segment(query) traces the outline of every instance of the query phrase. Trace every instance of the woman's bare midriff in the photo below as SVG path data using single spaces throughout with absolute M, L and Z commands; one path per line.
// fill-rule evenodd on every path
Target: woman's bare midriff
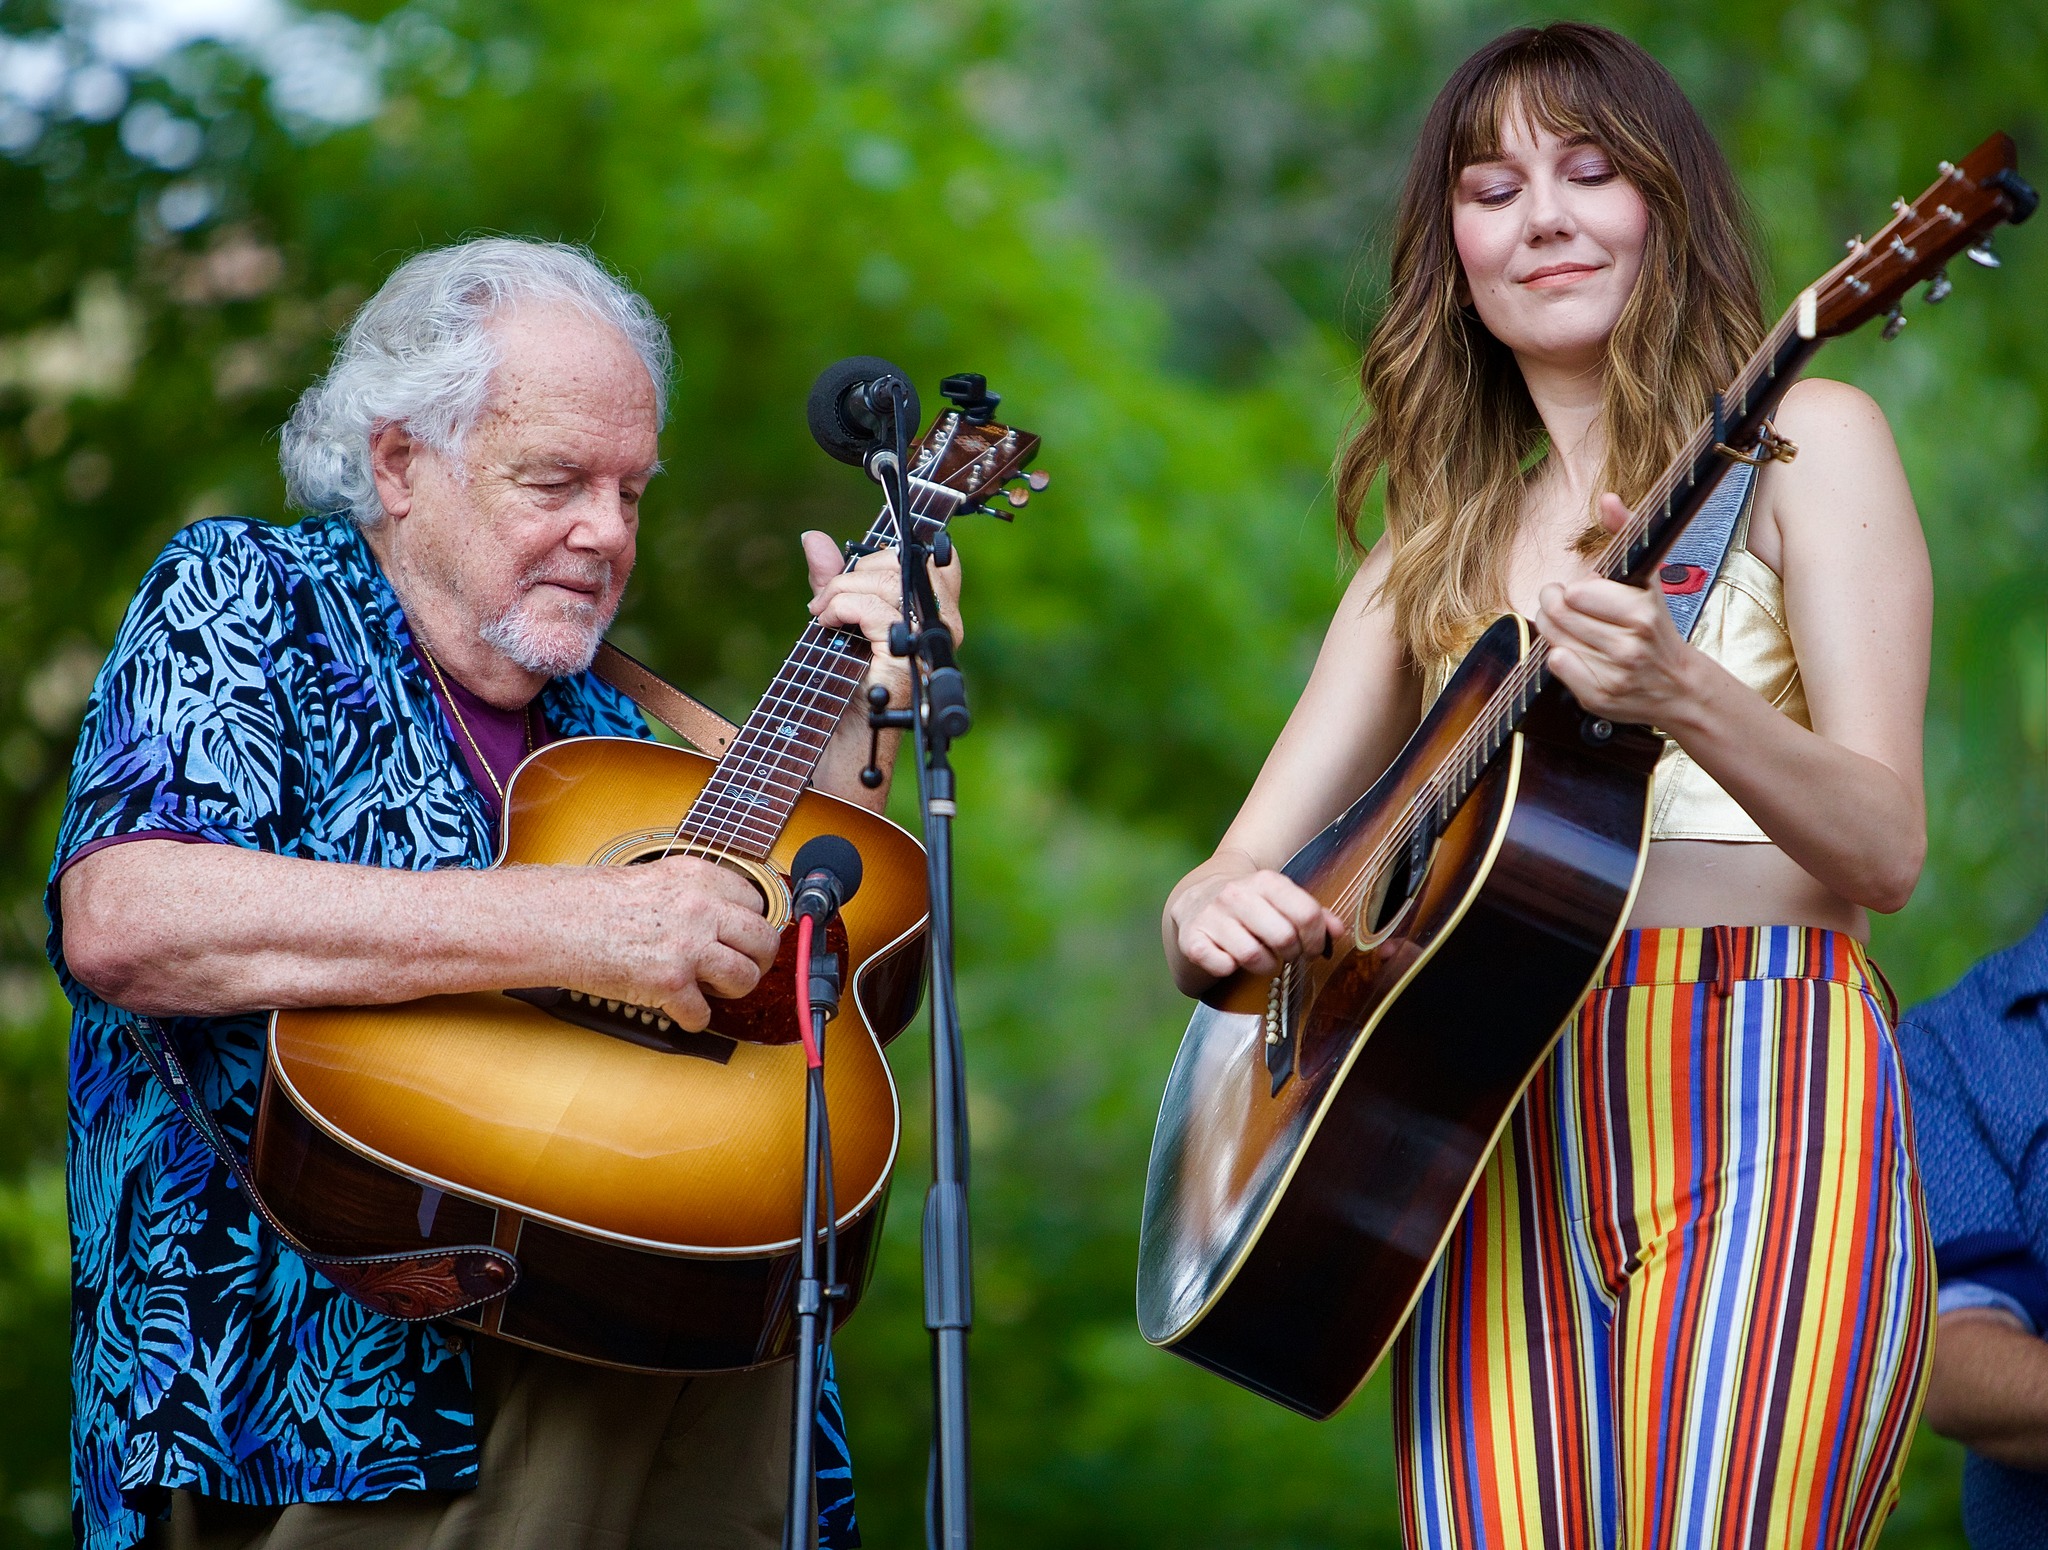
M 1842 931 L 1861 942 L 1870 940 L 1867 911 L 1824 888 L 1774 844 L 1671 840 L 1652 843 L 1628 923 L 1630 928 L 1724 925 L 1804 925 Z

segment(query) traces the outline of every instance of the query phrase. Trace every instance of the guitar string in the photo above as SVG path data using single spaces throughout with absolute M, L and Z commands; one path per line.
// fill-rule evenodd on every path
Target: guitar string
M 857 684 L 859 679 L 829 671 L 822 663 L 809 660 L 810 654 L 831 651 L 824 640 L 801 640 L 728 755 L 682 821 L 670 846 L 693 826 L 718 860 L 729 860 L 732 848 L 743 838 L 756 845 L 770 844 L 789 814 L 787 809 L 774 821 L 758 810 L 760 805 L 741 796 L 738 788 L 743 775 L 758 784 L 791 785 L 800 796 L 802 779 L 785 764 L 793 755 L 787 744 L 801 734 L 776 738 L 757 721 L 765 710 L 775 715 L 780 725 L 800 725 L 806 734 L 817 735 L 808 718 L 812 712 L 825 710 L 819 699 L 834 692 L 826 683 Z M 792 712 L 804 719 L 791 722 Z
M 1439 777 L 1454 767 L 1463 772 L 1471 764 L 1467 780 L 1474 784 L 1514 730 L 1505 726 L 1513 702 L 1526 690 L 1541 692 L 1536 681 L 1544 671 L 1550 644 L 1540 637 L 1489 698 L 1482 711 L 1436 765 L 1395 826 L 1373 848 L 1337 894 L 1332 907 L 1340 914 L 1349 914 L 1400 850 L 1413 844 L 1424 823 L 1424 814 L 1441 807 L 1448 788 Z M 1628 555 L 1648 533 L 1661 507 L 1670 500 L 1710 445 L 1716 428 L 1711 416 L 1698 424 L 1629 520 L 1598 555 L 1595 574 L 1611 577 L 1626 567 Z M 1738 372 L 1726 395 L 1744 406 L 1765 375 L 1777 376 L 1776 357 L 1796 331 L 1796 304 L 1776 324 Z M 1457 805 L 1441 819 L 1446 823 L 1456 816 Z M 1481 752 L 1483 744 L 1497 738 L 1496 746 Z
M 736 798 L 732 791 L 734 770 L 755 765 L 764 752 L 745 726 L 703 790 L 682 817 L 663 854 L 671 854 L 675 846 L 687 837 L 696 841 L 715 861 L 730 859 L 731 849 L 748 827 L 760 819 Z

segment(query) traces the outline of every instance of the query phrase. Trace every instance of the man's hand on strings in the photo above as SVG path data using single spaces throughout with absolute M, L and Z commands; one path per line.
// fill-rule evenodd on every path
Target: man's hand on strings
M 840 549 L 827 533 L 808 531 L 801 537 L 814 595 L 809 610 L 820 624 L 860 633 L 871 645 L 871 663 L 867 678 L 853 698 L 820 761 L 813 780 L 821 790 L 879 811 L 885 805 L 900 734 L 892 730 L 871 739 L 866 695 L 869 686 L 879 684 L 888 689 L 892 706 L 909 704 L 910 663 L 889 653 L 889 631 L 902 617 L 902 577 L 899 556 L 892 547 L 862 557 L 853 567 L 845 568 Z M 943 619 L 956 645 L 962 638 L 959 605 L 961 566 L 956 548 L 950 565 L 928 567 Z M 878 787 L 868 787 L 860 777 L 868 762 L 871 748 L 884 782 Z
M 871 644 L 873 662 L 867 682 L 887 685 L 894 705 L 908 702 L 909 664 L 889 654 L 889 628 L 902 617 L 901 565 L 893 546 L 861 557 L 853 567 L 846 569 L 840 549 L 828 533 L 807 530 L 801 538 L 814 596 L 809 610 L 820 624 L 860 632 Z M 961 567 L 957 547 L 947 567 L 928 567 L 943 619 L 957 647 L 963 636 L 959 610 Z M 865 701 L 860 700 L 857 706 L 864 715 Z

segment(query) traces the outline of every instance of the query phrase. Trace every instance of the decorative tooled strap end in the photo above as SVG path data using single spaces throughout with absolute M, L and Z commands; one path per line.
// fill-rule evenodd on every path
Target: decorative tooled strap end
M 435 1252 L 355 1257 L 308 1256 L 312 1265 L 341 1291 L 379 1314 L 405 1321 L 425 1321 L 445 1317 L 504 1296 L 516 1286 L 519 1276 L 517 1261 L 500 1250 L 480 1245 Z

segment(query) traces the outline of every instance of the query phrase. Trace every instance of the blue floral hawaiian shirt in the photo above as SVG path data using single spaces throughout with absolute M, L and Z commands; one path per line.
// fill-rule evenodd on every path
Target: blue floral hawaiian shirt
M 479 1458 L 467 1351 L 452 1352 L 435 1329 L 378 1317 L 336 1290 L 272 1237 L 124 1039 L 121 1014 L 80 985 L 65 968 L 56 876 L 96 843 L 139 833 L 222 843 L 302 858 L 413 869 L 487 866 L 496 852 L 493 808 L 467 772 L 416 658 L 398 601 L 354 525 L 335 514 L 284 527 L 241 519 L 203 520 L 176 536 L 145 577 L 88 701 L 48 892 L 50 956 L 71 1003 L 68 1181 L 73 1264 L 74 1523 L 83 1550 L 126 1550 L 174 1488 L 250 1504 L 380 1499 L 397 1491 L 471 1486 Z M 265 1017 L 171 1019 L 198 1092 L 239 1145 L 249 1140 L 265 1045 Z M 632 704 L 587 673 L 551 682 L 539 702 L 550 736 L 648 734 Z M 836 1389 L 819 1426 L 825 1544 L 858 1544 Z

